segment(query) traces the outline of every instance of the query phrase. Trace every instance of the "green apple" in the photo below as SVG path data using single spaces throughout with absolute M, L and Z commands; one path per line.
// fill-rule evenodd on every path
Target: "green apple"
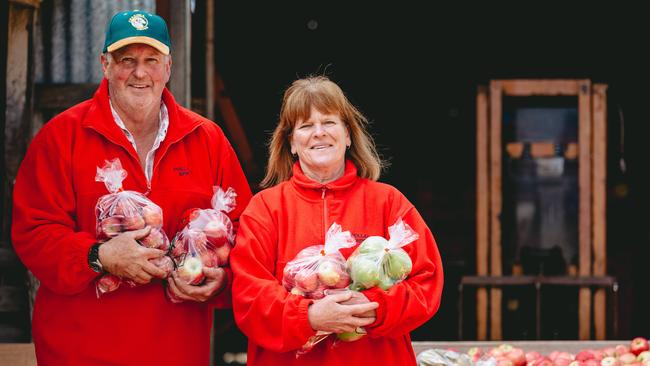
M 350 273 L 352 281 L 356 284 L 361 286 L 366 289 L 376 286 L 379 282 L 380 276 L 377 262 L 369 259 L 364 256 L 357 256 L 350 262 Z
M 384 249 L 388 246 L 388 242 L 385 238 L 378 236 L 369 236 L 361 243 L 358 249 L 359 253 L 365 254 L 370 253 L 379 252 Z
M 366 334 L 363 334 L 355 332 L 346 332 L 342 333 L 337 333 L 337 338 L 342 341 L 348 342 L 352 342 L 358 340 L 364 336 Z
M 384 268 L 388 276 L 395 280 L 400 280 L 405 278 L 411 272 L 412 268 L 412 261 L 408 254 L 404 251 L 400 249 L 392 250 L 388 252 L 385 258 L 385 264 Z
M 386 291 L 392 287 L 395 283 L 395 281 L 391 278 L 385 275 L 381 275 L 379 280 L 378 285 L 382 290 Z

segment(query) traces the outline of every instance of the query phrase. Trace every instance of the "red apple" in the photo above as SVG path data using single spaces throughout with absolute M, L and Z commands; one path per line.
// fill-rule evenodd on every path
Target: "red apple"
M 618 359 L 621 364 L 626 365 L 633 363 L 637 361 L 637 356 L 634 354 L 630 352 L 628 353 L 626 353 L 619 356 Z
M 501 357 L 496 357 L 496 361 L 497 361 L 496 365 L 499 366 L 514 366 L 514 365 L 513 361 L 506 357 L 500 356 Z
M 228 263 L 229 259 L 229 255 L 231 251 L 231 247 L 228 243 L 228 245 L 224 245 L 220 247 L 218 247 L 213 250 L 214 256 L 216 259 L 216 265 L 220 267 L 226 266 Z
M 302 270 L 296 274 L 295 279 L 297 287 L 304 292 L 311 292 L 317 289 L 319 283 L 317 273 L 309 270 Z
M 650 347 L 647 339 L 643 337 L 636 337 L 631 341 L 629 349 L 633 354 L 638 355 L 643 352 L 646 351 L 650 350 Z
M 228 232 L 226 227 L 223 221 L 215 218 L 207 222 L 205 226 L 203 227 L 203 231 L 206 235 L 209 242 L 216 247 L 220 247 L 228 242 Z
M 512 361 L 514 365 L 515 366 L 523 366 L 527 364 L 525 352 L 522 349 L 518 348 L 513 348 L 510 352 L 506 353 L 506 357 Z
M 570 359 L 561 357 L 559 357 L 555 359 L 554 364 L 557 366 L 568 366 L 574 360 Z
M 123 216 L 111 216 L 105 218 L 100 222 L 99 227 L 99 231 L 107 237 L 110 238 L 114 237 L 120 234 L 123 230 L 122 226 L 122 222 Z
M 629 353 L 630 351 L 629 347 L 624 345 L 617 345 L 616 344 L 615 349 L 616 356 L 620 356 L 626 353 Z
M 603 358 L 600 363 L 601 365 L 602 366 L 620 366 L 620 362 L 615 358 L 611 356 L 606 356 L 608 357 Z
M 349 276 L 346 272 L 342 272 L 340 275 L 340 280 L 336 283 L 334 287 L 337 288 L 345 288 L 349 286 L 351 281 L 350 277 Z
M 554 364 L 552 360 L 550 358 L 546 357 L 541 357 L 537 359 L 531 364 L 534 366 L 554 366 Z
M 317 275 L 321 283 L 327 286 L 333 287 L 339 282 L 341 278 L 340 271 L 337 271 L 336 264 L 330 261 L 324 261 L 318 265 Z
M 603 358 L 608 357 L 615 357 L 616 355 L 616 349 L 613 347 L 609 347 L 602 349 L 603 355 L 604 355 Z
M 141 245 L 150 248 L 159 248 L 165 250 L 162 248 L 168 248 L 168 244 L 166 243 L 167 239 L 165 235 L 159 229 L 152 228 L 148 235 L 138 240 Z
M 184 260 L 177 270 L 180 278 L 188 284 L 197 285 L 204 279 L 203 268 L 203 264 L 200 257 L 187 255 Z
M 122 195 L 118 195 L 116 200 L 110 212 L 112 216 L 123 216 L 125 217 L 134 216 L 137 211 L 133 200 Z
M 467 354 L 471 358 L 474 363 L 482 356 L 483 352 L 483 350 L 479 347 L 470 347 L 472 348 L 468 349 Z
M 530 352 L 526 352 L 525 355 L 527 362 L 530 362 L 542 357 L 542 356 L 539 352 L 535 351 L 528 351 Z
M 153 227 L 158 228 L 162 227 L 162 211 L 160 207 L 154 204 L 150 204 L 142 207 L 142 214 L 145 224 Z
M 174 264 L 171 258 L 167 256 L 161 256 L 163 257 L 150 259 L 150 262 L 157 266 L 159 268 L 163 269 L 166 273 L 164 276 L 164 278 L 168 277 L 174 269 Z
M 133 215 L 135 216 L 129 216 L 125 217 L 122 223 L 123 226 L 126 231 L 130 231 L 137 230 L 141 229 L 145 227 L 145 222 L 142 216 L 138 215 Z
M 585 361 L 589 359 L 593 359 L 596 357 L 595 356 L 592 350 L 583 350 L 579 352 L 578 352 L 575 357 L 575 360 L 581 361 Z
M 218 266 L 217 259 L 214 254 L 215 253 L 211 250 L 204 250 L 200 251 L 200 257 L 205 267 L 213 268 Z
M 601 362 L 602 359 L 589 359 L 585 361 L 583 361 L 584 365 L 585 366 L 600 366 Z
M 650 351 L 643 351 L 637 355 L 637 361 L 641 362 L 645 362 L 650 361 Z

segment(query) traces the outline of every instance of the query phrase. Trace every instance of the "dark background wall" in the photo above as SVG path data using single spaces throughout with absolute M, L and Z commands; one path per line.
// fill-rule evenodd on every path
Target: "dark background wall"
M 296 1 L 261 4 L 246 2 L 217 2 L 215 30 L 217 67 L 249 137 L 260 166 L 264 166 L 266 158 L 265 143 L 276 122 L 283 90 L 293 79 L 313 73 L 327 75 L 339 83 L 351 99 L 372 121 L 371 130 L 382 153 L 393 164 L 381 179 L 398 187 L 418 208 L 435 234 L 445 262 L 446 284 L 442 308 L 432 320 L 413 333 L 415 340 L 454 340 L 457 335 L 456 286 L 461 275 L 475 273 L 475 98 L 477 86 L 496 78 L 585 78 L 608 85 L 608 272 L 620 279 L 619 338 L 628 339 L 638 335 L 650 336 L 647 260 L 650 242 L 648 206 L 648 146 L 650 62 L 646 48 L 650 42 L 646 13 L 617 4 L 533 2 L 472 4 L 468 1 L 445 7 L 433 2 Z M 576 314 L 569 300 L 563 312 L 552 316 L 562 321 Z M 623 172 L 618 165 L 622 156 L 627 166 Z M 555 332 L 551 337 L 561 338 L 572 336 Z

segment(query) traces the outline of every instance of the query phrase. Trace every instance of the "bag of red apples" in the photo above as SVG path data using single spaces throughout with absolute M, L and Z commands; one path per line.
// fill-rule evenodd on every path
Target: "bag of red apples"
M 235 235 L 232 222 L 226 214 L 235 208 L 237 195 L 233 189 L 229 188 L 225 192 L 219 187 L 214 187 L 214 193 L 211 201 L 212 209 L 200 209 L 196 208 L 187 210 L 181 219 L 180 225 L 181 229 L 172 240 L 172 248 L 170 254 L 176 266 L 175 270 L 183 282 L 193 285 L 200 285 L 205 279 L 203 268 L 207 267 L 212 268 L 223 267 L 227 265 L 230 252 L 233 246 Z M 184 301 L 172 293 L 168 285 L 166 291 L 167 296 L 174 304 Z
M 128 173 L 122 168 L 120 160 L 117 158 L 106 162 L 102 169 L 98 167 L 95 180 L 104 183 L 109 193 L 99 198 L 95 208 L 96 220 L 96 231 L 97 239 L 101 242 L 107 241 L 124 232 L 142 229 L 146 226 L 151 226 L 151 231 L 147 236 L 138 240 L 139 244 L 146 247 L 159 249 L 167 252 L 170 247 L 168 238 L 162 229 L 163 217 L 162 209 L 142 194 L 135 191 L 123 190 L 122 184 Z M 123 279 L 107 272 L 96 281 L 96 292 L 98 297 L 106 293 L 117 290 L 121 284 L 125 283 L 132 287 L 137 284 L 131 280 Z M 152 259 L 152 263 L 170 273 L 173 269 L 173 263 L 169 257 L 164 256 L 160 258 Z
M 312 245 L 301 250 L 294 259 L 287 263 L 284 269 L 282 283 L 286 290 L 293 294 L 316 300 L 321 299 L 327 295 L 327 291 L 346 288 L 350 283 L 350 278 L 346 270 L 345 259 L 338 250 L 353 247 L 357 243 L 349 231 L 343 232 L 340 225 L 333 223 L 326 233 L 324 245 Z M 331 333 L 323 332 L 318 332 L 315 336 L 311 337 L 296 354 L 298 356 L 309 351 L 319 342 L 326 338 Z
M 377 286 L 386 291 L 396 284 L 404 280 L 410 273 L 412 269 L 412 261 L 407 252 L 401 248 L 418 239 L 419 235 L 407 224 L 400 218 L 392 226 L 388 227 L 389 239 L 388 240 L 380 236 L 371 236 L 365 239 L 347 260 L 347 266 L 352 282 L 350 289 L 356 291 L 366 290 Z M 365 329 L 359 328 L 354 332 L 348 332 L 337 334 L 338 340 L 349 342 L 357 340 L 365 335 Z

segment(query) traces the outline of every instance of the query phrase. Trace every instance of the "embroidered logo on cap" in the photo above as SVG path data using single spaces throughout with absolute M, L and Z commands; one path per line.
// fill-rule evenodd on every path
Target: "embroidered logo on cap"
M 144 30 L 148 29 L 148 21 L 146 17 L 142 14 L 135 14 L 128 20 L 129 22 L 135 29 L 140 30 Z

